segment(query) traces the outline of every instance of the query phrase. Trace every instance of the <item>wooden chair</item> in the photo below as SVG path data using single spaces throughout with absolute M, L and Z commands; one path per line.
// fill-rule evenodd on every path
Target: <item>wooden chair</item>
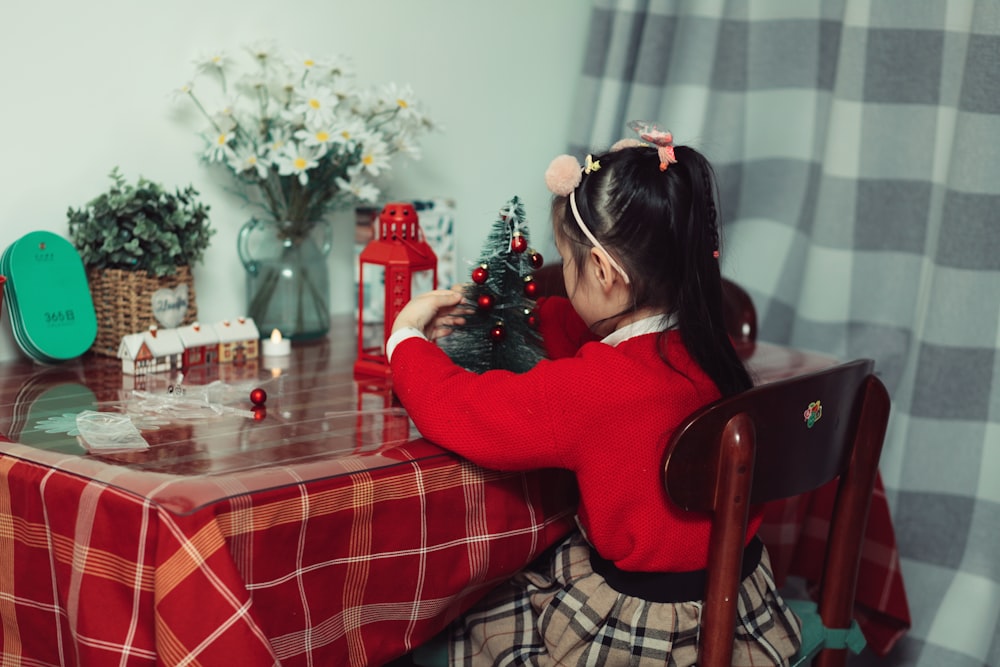
M 818 654 L 815 664 L 827 667 L 846 664 L 847 647 L 858 650 L 865 645 L 852 616 L 861 547 L 890 408 L 889 398 L 883 383 L 873 375 L 873 361 L 858 360 L 823 371 L 764 385 L 705 407 L 688 418 L 671 437 L 664 458 L 663 479 L 668 496 L 683 509 L 712 514 L 711 543 L 699 649 L 701 667 L 729 667 L 732 657 L 741 562 L 750 506 L 802 494 L 839 477 L 837 497 L 831 521 L 817 609 L 809 604 L 790 604 L 804 622 L 804 644 L 793 665 L 804 664 Z

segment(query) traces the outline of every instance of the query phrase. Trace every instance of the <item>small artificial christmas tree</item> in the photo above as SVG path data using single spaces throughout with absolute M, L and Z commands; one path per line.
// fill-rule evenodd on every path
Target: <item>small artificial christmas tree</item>
M 456 326 L 450 334 L 440 339 L 441 347 L 456 363 L 473 372 L 481 373 L 487 370 L 502 369 L 520 373 L 530 369 L 545 356 L 537 326 L 535 303 L 537 286 L 532 277 L 533 270 L 542 267 L 543 257 L 529 246 L 529 237 L 523 205 L 516 195 L 502 207 L 483 248 L 479 263 L 471 272 L 471 282 L 464 289 L 465 298 L 474 308 L 465 318 L 465 324 Z

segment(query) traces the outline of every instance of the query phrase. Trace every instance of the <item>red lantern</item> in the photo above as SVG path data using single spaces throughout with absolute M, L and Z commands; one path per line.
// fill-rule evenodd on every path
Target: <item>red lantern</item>
M 416 211 L 412 204 L 397 202 L 386 204 L 379 217 L 377 233 L 361 253 L 359 261 L 358 353 L 354 368 L 356 374 L 388 376 L 390 372 L 385 352 L 385 344 L 390 335 L 393 321 L 414 294 L 437 288 L 437 258 L 421 232 Z

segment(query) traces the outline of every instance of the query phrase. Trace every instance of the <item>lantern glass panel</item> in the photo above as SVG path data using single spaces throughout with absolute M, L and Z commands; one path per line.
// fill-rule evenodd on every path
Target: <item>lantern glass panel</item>
M 411 290 L 411 298 L 432 290 L 436 288 L 435 281 L 435 272 L 432 268 L 426 270 L 414 271 L 412 275 Z M 453 286 L 447 285 L 448 289 Z
M 362 350 L 371 354 L 384 355 L 385 284 L 385 266 L 366 262 L 361 265 L 363 285 L 362 327 Z

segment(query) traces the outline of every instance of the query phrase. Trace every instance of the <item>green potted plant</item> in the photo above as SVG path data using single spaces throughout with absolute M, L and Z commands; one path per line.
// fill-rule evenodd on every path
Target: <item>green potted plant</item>
M 147 329 L 151 326 L 173 327 L 193 322 L 197 314 L 192 266 L 201 260 L 215 230 L 209 226 L 209 207 L 198 201 L 198 192 L 191 186 L 171 192 L 158 183 L 140 177 L 135 184 L 128 183 L 117 167 L 110 173 L 112 186 L 80 208 L 69 207 L 67 214 L 70 236 L 86 268 L 98 321 L 98 334 L 92 350 L 115 357 L 122 336 Z

